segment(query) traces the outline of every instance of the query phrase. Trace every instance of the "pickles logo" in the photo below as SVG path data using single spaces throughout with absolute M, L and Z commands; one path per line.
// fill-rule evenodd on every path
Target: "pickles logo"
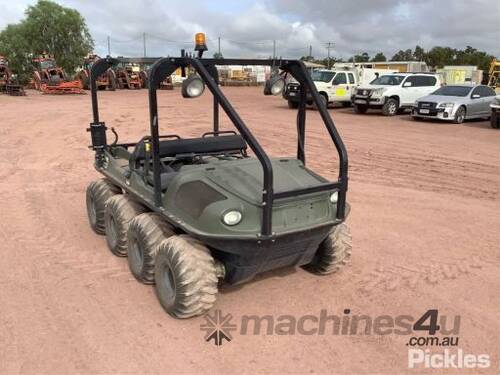
M 222 314 L 221 310 L 215 310 L 213 315 L 208 314 L 208 313 L 204 316 L 205 322 L 200 325 L 200 329 L 206 333 L 204 338 L 206 342 L 213 340 L 214 344 L 220 347 L 225 339 L 229 343 L 232 339 L 231 331 L 235 331 L 237 328 L 236 324 L 230 323 L 233 317 L 229 313 L 225 315 Z

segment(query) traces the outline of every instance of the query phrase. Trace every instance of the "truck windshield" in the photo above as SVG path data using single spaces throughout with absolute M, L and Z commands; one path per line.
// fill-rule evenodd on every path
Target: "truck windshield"
M 443 86 L 434 92 L 433 95 L 450 96 L 466 97 L 469 94 L 472 89 L 472 87 L 457 86 Z
M 336 74 L 336 72 L 328 71 L 313 71 L 311 75 L 313 81 L 328 82 L 330 82 L 335 74 Z
M 401 83 L 405 77 L 406 76 L 392 75 L 384 75 L 372 81 L 370 84 L 375 85 L 397 85 L 401 84 Z

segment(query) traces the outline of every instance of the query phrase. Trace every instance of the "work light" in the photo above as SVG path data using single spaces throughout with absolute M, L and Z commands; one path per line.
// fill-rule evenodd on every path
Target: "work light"
M 205 87 L 204 83 L 200 77 L 194 74 L 193 74 L 183 81 L 182 86 L 182 96 L 185 98 L 194 98 L 199 96 L 203 94 Z
M 283 78 L 279 75 L 272 75 L 266 82 L 264 89 L 264 95 L 278 95 L 282 93 L 285 86 L 285 82 Z

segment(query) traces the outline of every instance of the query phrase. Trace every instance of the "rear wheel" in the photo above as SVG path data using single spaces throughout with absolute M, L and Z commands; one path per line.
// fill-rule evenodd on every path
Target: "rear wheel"
M 369 108 L 365 105 L 354 104 L 354 109 L 355 113 L 362 114 L 366 113 L 368 109 Z
M 114 255 L 123 257 L 127 255 L 127 233 L 130 221 L 135 217 L 147 211 L 146 208 L 131 199 L 125 195 L 116 195 L 108 199 L 106 206 L 104 218 L 107 244 L 109 248 Z
M 459 124 L 463 123 L 465 119 L 466 113 L 465 107 L 461 106 L 462 107 L 458 108 L 455 114 L 454 121 L 454 123 Z
M 288 108 L 293 109 L 297 109 L 299 107 L 299 103 L 295 101 L 288 100 Z
M 175 234 L 169 224 L 159 215 L 155 213 L 144 213 L 137 216 L 130 221 L 127 234 L 128 260 L 129 268 L 136 279 L 144 283 L 149 284 L 154 283 L 154 271 L 156 254 L 161 241 Z
M 307 270 L 317 274 L 324 275 L 337 272 L 340 268 L 349 262 L 352 251 L 352 239 L 349 227 L 344 222 L 342 224 L 335 226 L 326 238 L 320 245 L 312 262 L 304 267 Z
M 385 103 L 382 108 L 382 111 L 384 115 L 388 116 L 392 116 L 396 115 L 399 109 L 399 104 L 397 100 L 393 98 L 389 98 Z
M 200 242 L 186 235 L 170 237 L 159 244 L 155 265 L 155 282 L 156 293 L 163 308 L 171 315 L 178 318 L 187 318 L 203 314 L 213 306 L 216 300 L 218 279 L 218 268 L 207 247 Z
M 86 203 L 89 222 L 92 229 L 98 234 L 105 234 L 105 224 L 104 219 L 106 204 L 109 198 L 121 193 L 121 189 L 118 187 L 112 184 L 106 179 L 103 179 L 94 181 L 87 186 L 86 197 Z
M 491 116 L 490 120 L 491 122 L 491 127 L 495 129 L 499 129 L 500 127 L 500 118 L 498 110 L 493 110 Z

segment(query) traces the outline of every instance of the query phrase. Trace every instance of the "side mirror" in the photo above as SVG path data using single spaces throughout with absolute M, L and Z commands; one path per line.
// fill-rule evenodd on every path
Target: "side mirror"
M 264 95 L 278 95 L 282 93 L 285 87 L 285 82 L 283 78 L 279 75 L 272 75 L 266 82 L 264 88 Z
M 477 99 L 481 97 L 479 94 L 474 94 L 470 97 L 473 99 Z
M 412 82 L 405 82 L 403 85 L 403 87 L 411 87 L 412 86 Z

